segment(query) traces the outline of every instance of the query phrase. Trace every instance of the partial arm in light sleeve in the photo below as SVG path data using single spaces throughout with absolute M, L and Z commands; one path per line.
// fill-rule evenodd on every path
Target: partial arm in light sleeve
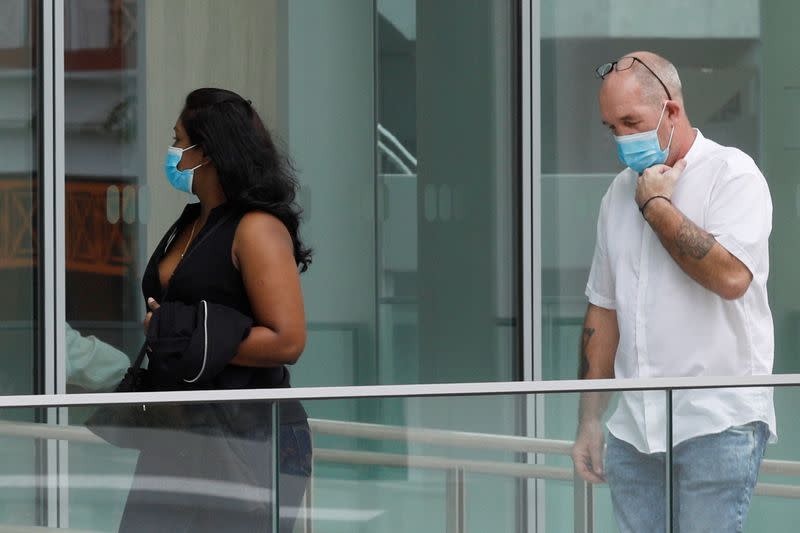
M 114 347 L 98 339 L 94 336 L 83 336 L 66 323 L 66 347 L 67 353 L 66 362 L 67 384 L 79 387 L 89 391 L 104 391 L 113 389 L 121 380 L 131 363 L 127 355 Z

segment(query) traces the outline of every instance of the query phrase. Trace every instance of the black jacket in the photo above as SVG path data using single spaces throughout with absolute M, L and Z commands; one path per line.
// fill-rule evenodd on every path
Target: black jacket
M 239 344 L 249 335 L 253 322 L 251 318 L 229 307 L 202 300 L 195 305 L 188 305 L 178 301 L 166 301 L 153 313 L 147 335 L 149 370 L 165 388 L 202 388 L 203 383 L 209 383 L 227 366 L 237 353 Z

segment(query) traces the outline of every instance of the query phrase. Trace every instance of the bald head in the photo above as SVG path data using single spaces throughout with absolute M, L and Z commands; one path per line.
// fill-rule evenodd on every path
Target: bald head
M 630 71 L 614 72 L 614 74 L 627 74 L 632 76 L 636 81 L 641 89 L 640 96 L 646 102 L 660 107 L 664 100 L 668 98 L 664 85 L 668 90 L 672 100 L 683 102 L 682 86 L 678 72 L 674 65 L 664 57 L 649 51 L 636 51 L 624 55 L 623 57 L 634 57 L 646 64 L 652 72 L 639 62 L 634 62 Z M 664 86 L 658 80 L 660 79 Z

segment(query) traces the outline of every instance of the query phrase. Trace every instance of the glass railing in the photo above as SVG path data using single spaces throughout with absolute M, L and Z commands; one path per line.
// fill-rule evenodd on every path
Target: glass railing
M 725 509 L 747 510 L 747 504 L 698 510 L 703 498 L 685 498 L 694 483 L 740 498 L 747 477 L 759 473 L 744 531 L 790 531 L 800 518 L 800 424 L 793 415 L 800 396 L 800 375 L 745 378 L 675 379 L 431 385 L 52 396 L 9 396 L 0 399 L 0 531 L 168 531 L 392 532 L 423 531 L 466 532 L 619 531 L 620 508 L 650 492 L 647 515 L 661 516 L 664 524 L 651 530 L 678 531 L 682 519 L 700 516 L 704 510 L 720 521 Z M 626 479 L 630 434 L 614 421 L 616 438 L 605 434 L 604 473 L 610 483 L 588 483 L 575 473 L 571 457 L 580 395 L 610 395 L 609 415 L 623 402 L 641 399 L 647 403 L 643 446 L 651 446 L 656 463 L 643 479 Z M 706 397 L 723 412 L 731 395 L 751 397 L 753 407 L 773 393 L 780 440 L 767 446 L 764 461 L 758 464 L 757 436 L 769 438 L 766 428 L 754 425 L 733 429 L 723 446 L 746 446 L 732 456 L 707 437 L 728 428 L 716 428 L 713 413 L 694 417 L 686 405 Z M 685 466 L 693 454 L 702 456 L 703 469 Z

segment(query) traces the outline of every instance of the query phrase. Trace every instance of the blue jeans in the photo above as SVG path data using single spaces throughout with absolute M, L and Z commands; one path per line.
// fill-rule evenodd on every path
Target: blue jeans
M 292 424 L 281 424 L 280 429 L 280 443 L 279 500 L 280 508 L 279 533 L 292 533 L 296 519 L 301 511 L 300 507 L 308 486 L 312 470 L 312 450 L 311 431 L 306 421 Z
M 673 498 L 672 531 L 682 533 L 727 533 L 742 532 L 770 430 L 762 421 L 733 427 L 719 433 L 692 438 L 673 447 L 672 494 Z M 629 444 L 609 434 L 605 469 L 611 493 L 615 517 L 621 533 L 660 533 L 666 530 L 665 453 L 644 454 Z

